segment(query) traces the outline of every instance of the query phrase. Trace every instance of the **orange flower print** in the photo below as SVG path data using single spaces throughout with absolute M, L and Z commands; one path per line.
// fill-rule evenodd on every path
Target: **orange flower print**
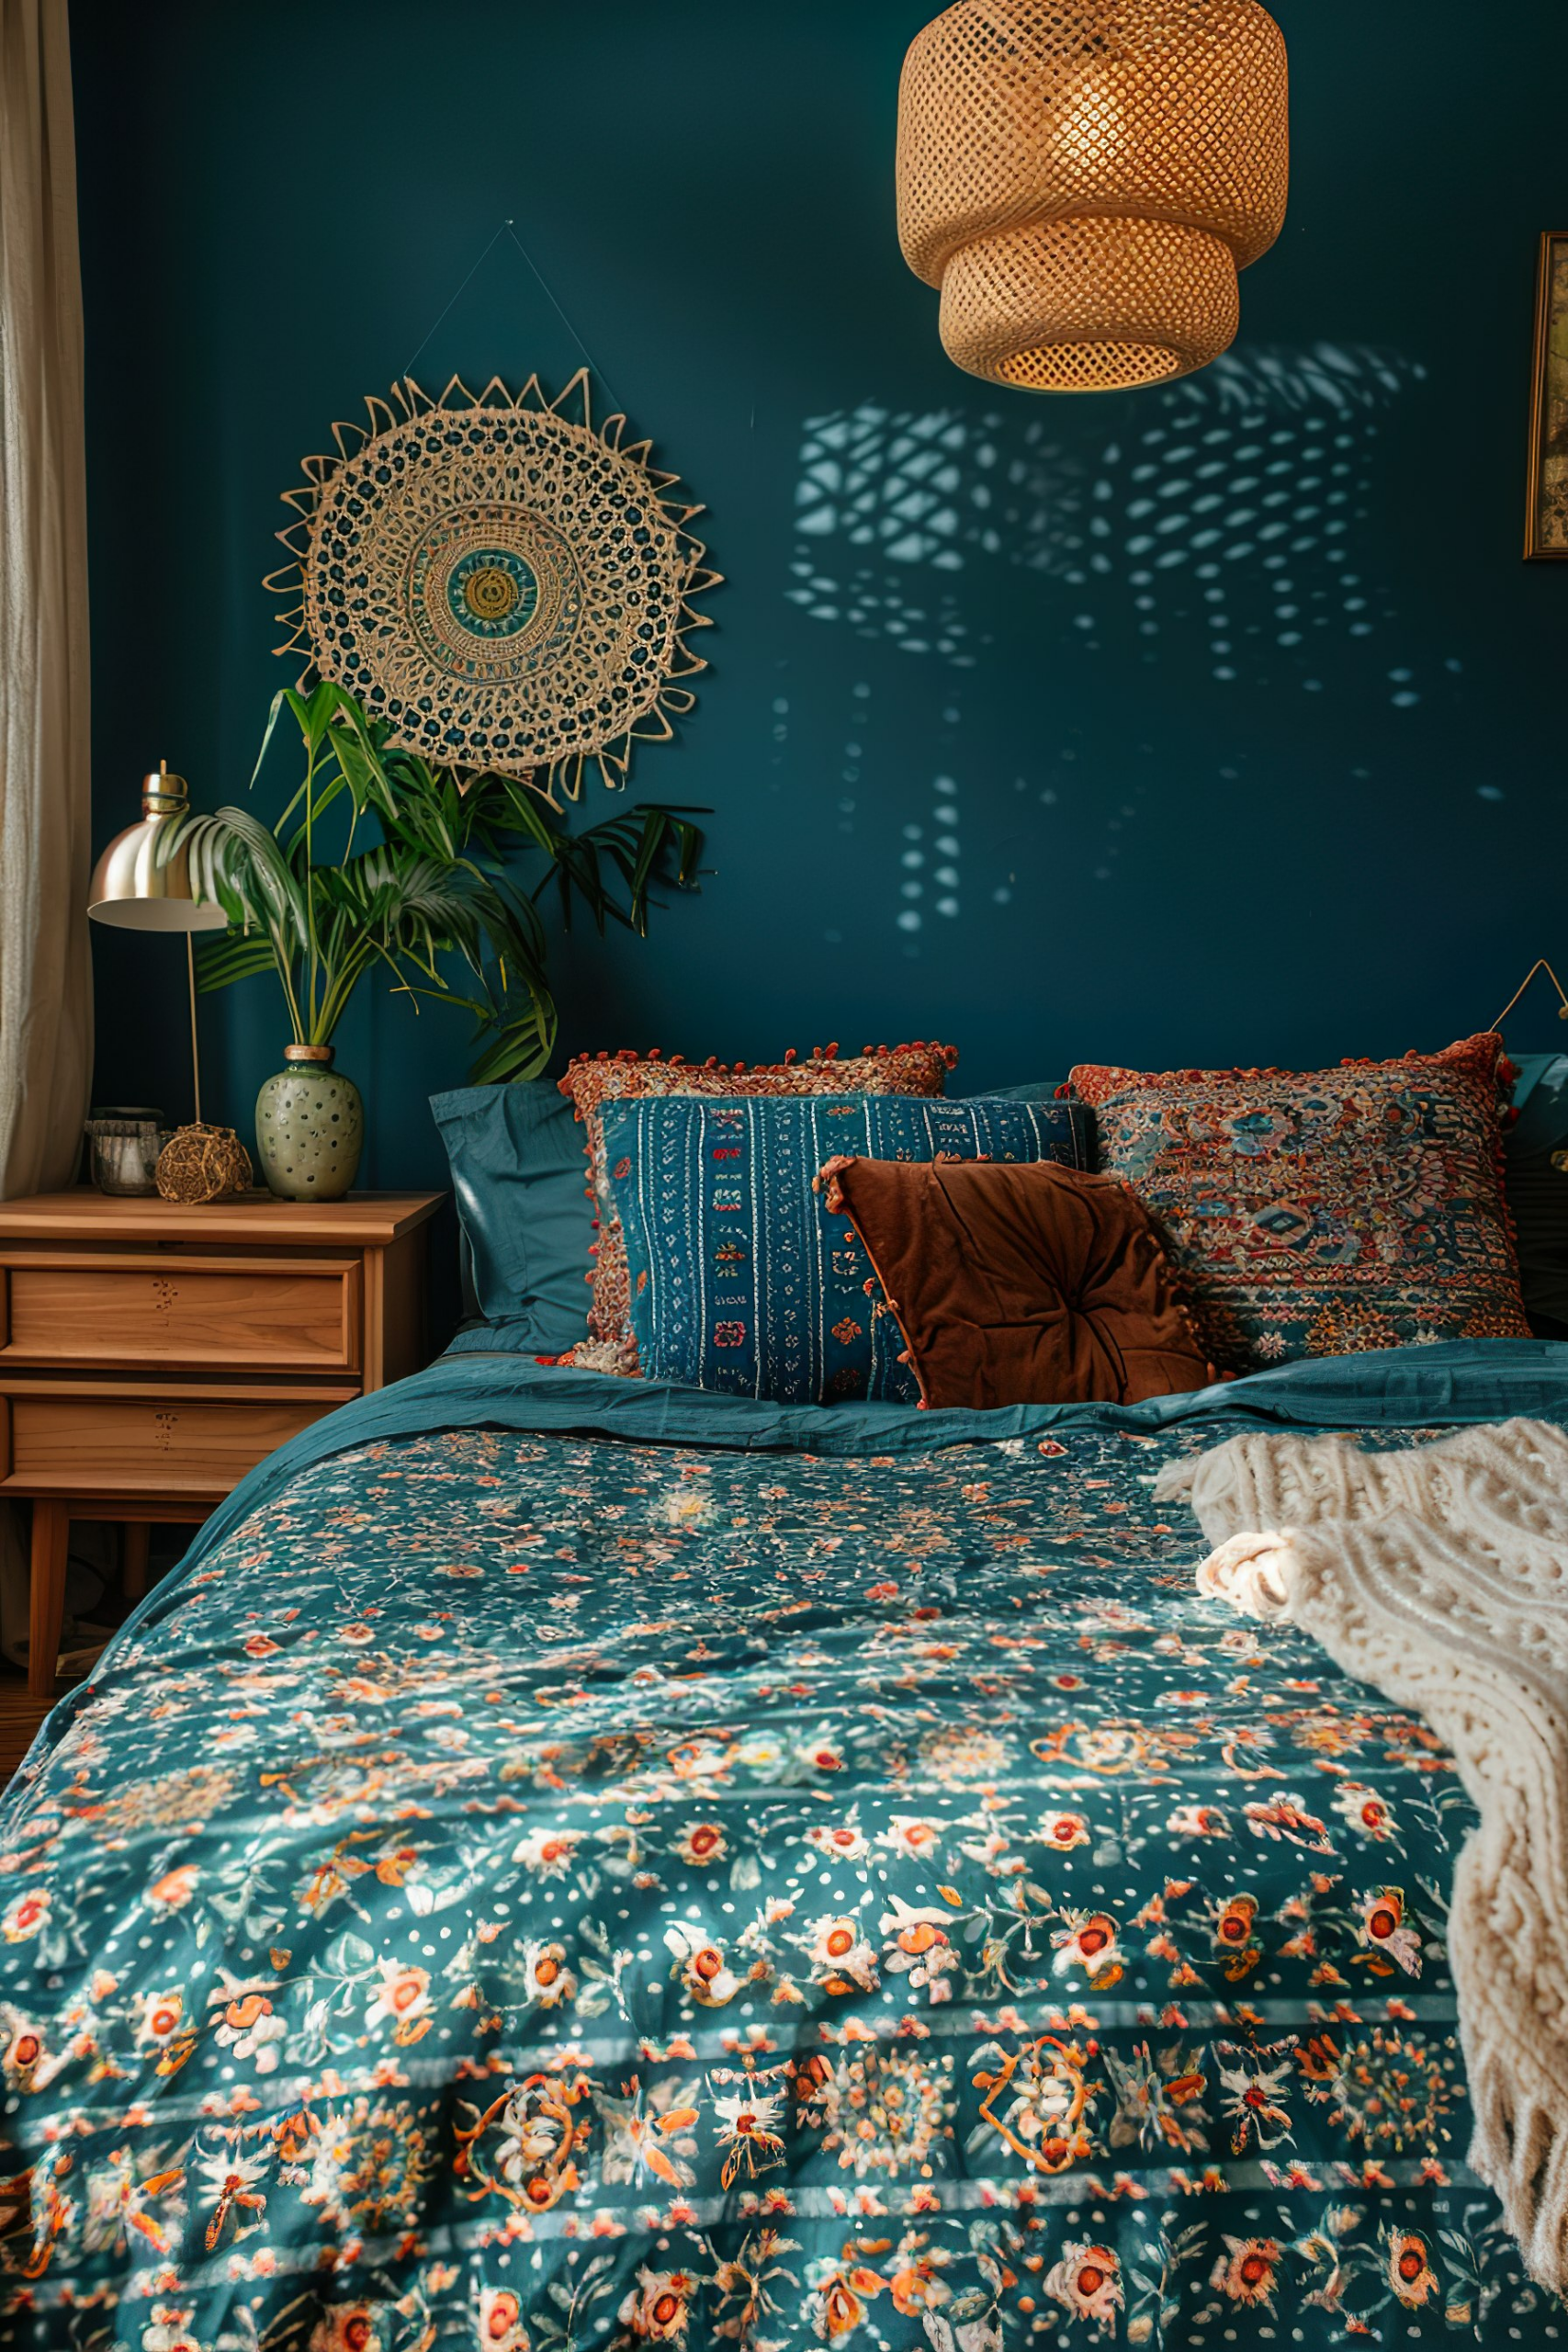
M 1224 2233 L 1223 2241 L 1227 2252 L 1217 2260 L 1211 2275 L 1211 2285 L 1236 2304 L 1272 2306 L 1280 2246 L 1274 2239 L 1239 2239 Z
M 862 1832 L 851 1824 L 826 1825 L 818 1823 L 807 1827 L 805 1842 L 831 1860 L 849 1862 L 861 1860 L 869 1850 L 869 1842 Z
M 676 1839 L 673 1849 L 682 1861 L 694 1868 L 719 1861 L 728 1850 L 723 1827 L 710 1822 L 702 1822 L 691 1826 Z
M 853 2259 L 854 2247 L 847 2248 L 840 2263 L 830 2267 L 817 2282 L 816 2318 L 820 2340 L 836 2344 L 855 2332 L 866 2320 L 868 2304 L 882 2292 L 886 2282 L 877 2271 Z
M 26 2021 L 18 2023 L 0 2054 L 0 2068 L 9 2087 L 26 2092 L 45 2087 L 64 2060 L 51 2057 L 42 2032 Z
M 1095 1989 L 1105 1989 L 1118 1982 L 1124 1972 L 1115 1920 L 1107 1913 L 1078 1914 L 1065 1912 L 1066 1927 L 1053 1932 L 1052 1942 L 1056 1947 L 1052 1963 L 1052 1973 L 1061 1976 L 1075 1971 L 1087 1974 Z
M 920 2317 L 934 2305 L 945 2301 L 950 2290 L 943 2285 L 936 2263 L 928 2256 L 919 2256 L 904 2261 L 904 2267 L 895 2271 L 888 2283 L 894 2306 L 902 2316 Z M 916 2245 L 925 2243 L 923 2239 L 916 2238 Z
M 536 1831 L 523 1838 L 514 1850 L 513 1859 L 521 1863 L 533 1874 L 542 1879 L 563 1878 L 568 1874 L 577 1849 L 581 1842 L 581 1833 L 548 1828 Z
M 545 1942 L 530 1939 L 524 1946 L 525 1997 L 545 2009 L 573 2002 L 578 1989 L 578 1979 L 565 1965 L 565 1948 L 560 1942 Z
M 848 1347 L 863 1335 L 863 1328 L 851 1317 L 845 1316 L 832 1329 L 832 1336 L 843 1346 Z
M 907 1974 L 912 1988 L 926 1988 L 932 2001 L 945 2001 L 951 1995 L 944 1977 L 959 1964 L 947 1933 L 947 1915 L 937 1910 L 912 1906 L 895 1895 L 879 1921 L 879 1932 L 885 1939 L 884 1964 L 891 1974 Z
M 1359 1939 L 1368 1949 L 1363 1958 L 1377 1971 L 1381 1961 L 1393 1961 L 1406 1975 L 1418 1976 L 1422 1971 L 1419 1937 L 1403 1923 L 1403 1896 L 1399 1889 L 1383 1888 L 1362 1898 Z M 1379 1973 L 1392 1973 L 1385 1964 Z
M 1224 2111 L 1232 2120 L 1232 2152 L 1239 2156 L 1254 2146 L 1267 2151 L 1292 2136 L 1285 2100 L 1290 2083 L 1293 2043 L 1287 2041 L 1248 2048 L 1221 2040 L 1214 2046 Z
M 1089 1835 L 1089 1826 L 1083 1815 L 1072 1813 L 1057 1813 L 1046 1815 L 1041 1823 L 1039 1836 L 1047 1846 L 1058 1851 L 1066 1851 L 1088 1843 Z
M 1362 1837 L 1381 1843 L 1391 1836 L 1393 1826 L 1393 1813 L 1391 1805 L 1371 1789 L 1355 1782 L 1344 1782 L 1335 1791 L 1334 1808 Z
M 778 2163 L 785 2144 L 776 2127 L 784 2103 L 783 2096 L 753 2090 L 749 2086 L 739 2091 L 714 2093 L 714 2105 L 717 2143 L 726 2152 L 720 2184 L 727 2192 L 742 2173 L 750 2180 Z
M 386 2352 L 386 2343 L 372 2309 L 361 2303 L 337 2306 L 319 2323 L 309 2339 L 309 2352 Z
M 1262 1956 L 1252 1937 L 1258 1908 L 1257 1899 L 1247 1894 L 1232 1896 L 1220 1905 L 1214 1917 L 1213 1936 L 1217 1949 L 1227 1956 L 1224 1973 L 1228 1980 L 1235 1983 L 1251 1972 Z
M 185 1863 L 163 1876 L 148 1890 L 147 1900 L 155 1909 L 171 1911 L 185 1907 L 193 1897 L 199 1875 L 197 1865 Z
M 184 1996 L 181 1991 L 175 1989 L 141 1996 L 135 2038 L 139 2045 L 166 2050 L 180 2037 L 185 2024 Z
M 876 1989 L 879 1982 L 876 1953 L 861 1934 L 856 1921 L 849 1917 L 827 1916 L 808 1923 L 802 1941 L 810 1957 L 812 1980 L 834 1991 L 848 1991 L 852 1984 L 868 1991 Z
M 1438 2288 L 1438 2278 L 1430 2267 L 1425 2239 L 1414 2233 L 1393 2233 L 1388 2234 L 1386 2274 L 1391 2290 L 1401 2302 L 1412 2310 L 1426 2303 Z
M 212 2007 L 222 2004 L 214 2036 L 220 2047 L 231 2049 L 239 2059 L 250 2061 L 259 2075 L 276 2071 L 288 2030 L 285 2021 L 275 2014 L 273 2003 L 263 1984 L 235 1981 L 220 1973 L 219 1991 L 209 1998 Z
M 666 1930 L 664 1942 L 676 1960 L 675 1973 L 690 1997 L 702 2007 L 723 2007 L 739 1991 L 742 1980 L 730 1969 L 722 1948 L 703 1937 L 695 1928 L 673 1926 Z
M 45 1893 L 28 1893 L 16 1899 L 0 1917 L 0 1930 L 6 1941 L 14 1943 L 27 1940 L 39 1933 L 48 1921 L 51 1899 Z
M 1302 2074 L 1310 2081 L 1324 2083 L 1331 2081 L 1339 2070 L 1340 2061 L 1339 2052 L 1329 2036 L 1319 2033 L 1298 2044 L 1294 2060 Z
M 678 2270 L 655 2272 L 645 2266 L 638 2268 L 636 2287 L 622 2301 L 618 2313 L 619 2323 L 636 2340 L 663 2342 L 682 2340 L 686 2333 L 692 2300 L 698 2283 L 693 2275 Z
M 390 2024 L 394 2042 L 404 2047 L 423 2037 L 434 2020 L 429 2015 L 429 1974 L 423 1968 L 384 1959 L 377 1962 L 381 1983 L 366 2012 L 366 2027 L 373 2033 L 379 2025 Z
M 942 1821 L 894 1814 L 887 1827 L 877 1834 L 876 1843 L 897 1853 L 914 1859 L 927 1859 L 937 1854 L 946 1825 Z
M 519 2299 L 511 2289 L 481 2290 L 479 2303 L 479 2343 L 485 2352 L 525 2352 L 525 2338 Z
M 739 1348 L 744 1344 L 748 1329 L 743 1321 L 732 1318 L 718 1321 L 713 1326 L 713 1345 L 719 1349 Z
M 1091 2322 L 1101 2334 L 1111 2335 L 1115 2328 L 1115 2314 L 1123 2305 L 1118 2256 L 1102 2245 L 1069 2242 L 1064 2246 L 1061 2257 L 1046 2274 L 1043 2281 L 1044 2290 L 1075 2317 Z

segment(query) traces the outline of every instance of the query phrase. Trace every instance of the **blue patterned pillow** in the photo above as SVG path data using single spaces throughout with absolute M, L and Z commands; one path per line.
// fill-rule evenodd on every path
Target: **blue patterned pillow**
M 1088 1165 L 1090 1115 L 1080 1103 L 859 1096 L 719 1099 L 678 1096 L 604 1105 L 608 1182 L 627 1244 L 633 1326 L 642 1374 L 700 1387 L 795 1402 L 863 1398 L 918 1402 L 918 1383 L 901 1358 L 904 1341 L 849 1217 L 830 1214 L 812 1181 L 825 1161 L 840 1153 L 914 1162 L 955 1158 Z

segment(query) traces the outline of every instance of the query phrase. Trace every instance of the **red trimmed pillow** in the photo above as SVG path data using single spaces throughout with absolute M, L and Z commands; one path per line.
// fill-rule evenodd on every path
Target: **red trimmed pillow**
M 1177 1293 L 1168 1260 L 1147 1215 L 1124 1183 L 1055 1165 L 942 1160 L 925 1165 L 844 1156 L 829 1161 L 818 1176 L 829 1211 L 850 1216 L 898 1323 L 926 1407 L 977 1408 L 1073 1401 L 1127 1403 L 1205 1386 L 1216 1376 Z
M 1222 1365 L 1246 1371 L 1296 1358 L 1471 1337 L 1529 1336 L 1502 1178 L 1500 1090 L 1510 1071 L 1499 1035 L 1487 1032 L 1430 1055 L 1411 1053 L 1393 1062 L 1358 1061 L 1310 1073 L 1239 1069 L 1145 1073 L 1113 1067 L 1080 1066 L 1071 1072 L 1071 1090 L 1096 1110 L 1099 1167 L 1127 1181 L 1155 1218 L 1209 1351 Z
M 589 1317 L 590 1340 L 571 1350 L 562 1362 L 625 1374 L 637 1372 L 636 1343 L 630 1324 L 627 1265 L 620 1223 L 610 1194 L 600 1109 L 608 1100 L 678 1095 L 723 1097 L 864 1093 L 939 1096 L 958 1054 L 952 1046 L 919 1043 L 863 1048 L 861 1056 L 840 1061 L 837 1044 L 817 1049 L 803 1062 L 792 1048 L 780 1065 L 689 1064 L 680 1057 L 626 1052 L 581 1057 L 570 1063 L 558 1088 L 572 1101 L 583 1128 L 597 1230 Z

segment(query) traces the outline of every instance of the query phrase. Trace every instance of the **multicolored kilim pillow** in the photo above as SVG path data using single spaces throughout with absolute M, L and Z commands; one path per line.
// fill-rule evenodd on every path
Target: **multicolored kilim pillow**
M 805 1404 L 858 1397 L 918 1403 L 920 1386 L 906 1358 L 906 1340 L 886 1302 L 870 1256 L 842 1204 L 815 1182 L 825 1163 L 853 1154 L 879 1161 L 1059 1161 L 1076 1169 L 1087 1156 L 1089 1114 L 1074 1102 L 926 1100 L 863 1094 L 789 1101 L 678 1099 L 605 1105 L 603 1116 L 611 1189 L 629 1262 L 632 1317 L 640 1368 L 647 1375 L 714 1390 Z
M 1217 1363 L 1247 1371 L 1281 1361 L 1461 1337 L 1528 1336 L 1509 1217 L 1503 1200 L 1499 1091 L 1504 1041 L 1485 1033 L 1434 1054 L 1299 1074 L 1272 1070 L 1195 1070 L 1156 1074 L 1086 1065 L 1071 1072 L 1072 1091 L 1097 1112 L 1100 1168 L 1126 1179 L 1158 1223 L 1188 1299 Z
M 585 1129 L 591 1188 L 598 1226 L 593 1266 L 585 1277 L 593 1286 L 588 1319 L 591 1339 L 559 1360 L 597 1369 L 635 1374 L 637 1360 L 629 1318 L 625 1250 L 607 1182 L 600 1112 L 606 1102 L 667 1096 L 789 1096 L 854 1093 L 940 1096 L 958 1054 L 951 1046 L 919 1043 L 863 1048 L 861 1056 L 840 1060 L 836 1043 L 816 1050 L 803 1062 L 792 1049 L 779 1065 L 688 1064 L 681 1057 L 629 1052 L 581 1057 L 570 1064 L 558 1090 L 571 1099 Z

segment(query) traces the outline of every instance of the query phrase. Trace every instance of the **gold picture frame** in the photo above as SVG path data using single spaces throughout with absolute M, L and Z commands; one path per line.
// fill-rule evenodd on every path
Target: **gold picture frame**
M 1540 248 L 1531 377 L 1525 553 L 1526 560 L 1568 560 L 1568 231 L 1543 233 Z

